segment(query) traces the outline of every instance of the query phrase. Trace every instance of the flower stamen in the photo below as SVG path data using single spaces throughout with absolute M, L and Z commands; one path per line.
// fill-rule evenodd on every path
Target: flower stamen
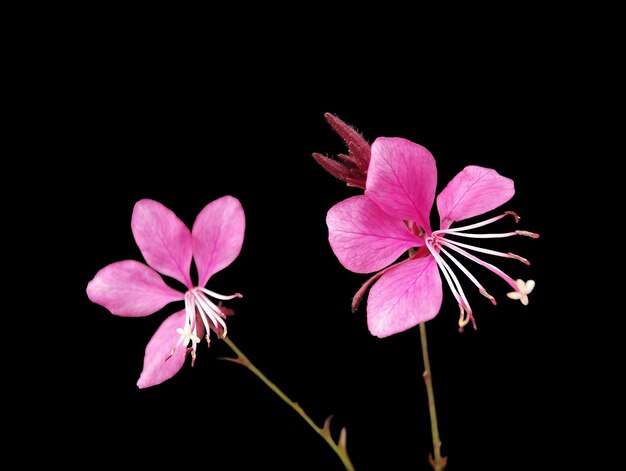
M 436 261 L 459 305 L 460 311 L 459 326 L 461 331 L 471 320 L 476 328 L 472 311 L 458 279 L 452 270 L 451 266 L 444 260 L 443 255 L 450 259 L 454 265 L 460 269 L 478 289 L 480 293 L 496 305 L 496 300 L 455 256 L 446 249 L 450 249 L 495 273 L 512 287 L 514 291 L 507 294 L 508 298 L 520 300 L 524 305 L 528 305 L 528 295 L 534 287 L 534 281 L 530 280 L 526 283 L 521 280 L 515 280 L 494 265 L 483 260 L 467 251 L 468 250 L 489 255 L 518 260 L 527 265 L 531 265 L 527 259 L 511 252 L 501 252 L 463 243 L 444 236 L 455 236 L 480 239 L 522 236 L 538 238 L 539 234 L 527 231 L 520 230 L 503 233 L 485 233 L 481 234 L 469 233 L 465 231 L 485 226 L 495 222 L 507 216 L 512 216 L 517 224 L 521 218 L 510 210 L 500 215 L 480 222 L 456 228 L 451 228 L 435 231 L 429 236 L 425 238 L 425 245 Z
M 523 263 L 528 266 L 530 266 L 530 262 L 525 258 L 515 254 L 509 252 L 507 254 L 509 258 L 512 258 L 522 262 Z
M 502 214 L 486 220 L 472 224 L 451 229 L 440 229 L 433 232 L 433 236 L 443 233 L 463 231 L 474 229 L 488 225 L 493 223 L 509 215 L 513 215 L 517 218 L 516 223 L 520 219 L 518 215 L 510 211 L 508 211 Z
M 443 253 L 455 263 L 455 264 L 474 284 L 478 288 L 480 293 L 491 301 L 495 305 L 497 304 L 494 297 L 487 293 L 486 289 L 482 286 L 474 276 L 451 254 L 442 247 L 440 246 L 441 253 Z
M 536 233 L 531 232 L 522 230 L 518 230 L 514 232 L 518 235 L 530 237 L 536 239 L 540 237 L 540 235 Z
M 475 330 L 477 329 L 475 320 L 471 312 L 467 312 L 467 314 L 461 305 L 459 305 L 460 310 L 459 327 L 459 333 L 463 333 L 465 326 L 471 321 Z
M 230 300 L 236 298 L 241 298 L 244 296 L 240 293 L 236 293 L 232 295 L 223 295 L 207 289 L 202 287 L 198 287 L 197 289 L 198 289 L 210 296 L 217 299 L 222 300 Z
M 178 342 L 167 357 L 169 359 L 181 344 L 187 349 L 191 341 L 191 345 L 192 366 L 196 358 L 196 349 L 201 340 L 198 335 L 198 317 L 202 323 L 206 331 L 205 338 L 209 347 L 211 342 L 210 335 L 211 330 L 215 331 L 224 339 L 227 335 L 227 327 L 225 321 L 226 315 L 219 306 L 215 305 L 208 297 L 209 296 L 221 300 L 228 300 L 243 297 L 240 293 L 228 296 L 217 293 L 202 287 L 195 287 L 185 293 L 184 299 L 185 303 L 185 319 L 183 327 L 177 328 L 176 332 L 180 335 Z
M 516 212 L 512 211 L 505 211 L 504 214 L 505 216 L 509 215 L 513 217 L 515 221 L 515 223 L 519 223 L 520 219 L 521 219 L 519 215 Z
M 198 310 L 201 316 L 205 316 L 209 318 L 213 324 L 214 330 L 218 331 L 220 327 L 226 332 L 226 325 L 221 316 L 224 316 L 219 309 L 205 296 L 200 292 L 200 293 L 196 290 L 192 290 L 193 294 L 198 302 Z M 225 335 L 222 336 L 225 338 Z
M 427 237 L 425 241 L 426 246 L 433 256 L 449 286 L 459 306 L 461 313 L 460 323 L 463 318 L 465 323 L 462 327 L 471 319 L 473 320 L 473 316 L 471 308 L 458 279 L 448 264 L 435 249 L 434 244 L 438 243 L 438 239 L 434 237 Z M 467 313 L 467 317 L 463 316 Z
M 501 277 L 505 281 L 512 287 L 517 290 L 517 285 L 513 279 L 501 270 L 494 265 L 490 263 L 484 261 L 457 246 L 453 244 L 449 244 L 445 239 L 440 241 L 440 243 L 466 257 L 478 264 L 486 268 Z

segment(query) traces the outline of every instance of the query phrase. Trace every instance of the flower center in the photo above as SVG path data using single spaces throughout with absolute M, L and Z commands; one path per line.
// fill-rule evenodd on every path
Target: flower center
M 222 339 L 226 338 L 227 334 L 227 328 L 225 320 L 227 316 L 221 307 L 221 303 L 216 304 L 211 301 L 210 297 L 220 300 L 229 300 L 236 297 L 241 298 L 242 294 L 236 293 L 233 295 L 227 296 L 214 292 L 202 287 L 196 287 L 186 292 L 184 296 L 185 306 L 185 318 L 184 325 L 176 330 L 180 337 L 170 356 L 181 344 L 187 349 L 191 343 L 192 366 L 195 361 L 197 345 L 201 340 L 198 334 L 198 323 L 202 321 L 205 331 L 205 337 L 208 345 L 210 346 L 210 334 L 212 330 Z
M 504 233 L 473 233 L 468 231 L 491 224 L 507 216 L 512 216 L 517 224 L 520 218 L 516 213 L 508 211 L 500 215 L 481 222 L 461 227 L 435 231 L 425 237 L 425 245 L 436 261 L 458 303 L 460 310 L 459 326 L 461 331 L 471 321 L 475 329 L 476 325 L 471 308 L 459 281 L 448 260 L 465 274 L 478 289 L 481 294 L 487 298 L 495 305 L 496 301 L 452 252 L 456 253 L 486 268 L 497 275 L 510 285 L 514 291 L 507 294 L 508 298 L 520 300 L 524 305 L 528 305 L 528 295 L 533 289 L 535 284 L 533 280 L 524 281 L 520 279 L 516 281 L 494 265 L 484 261 L 470 252 L 474 252 L 518 260 L 529 266 L 530 264 L 528 260 L 515 254 L 500 252 L 460 242 L 450 238 L 449 236 L 479 239 L 502 238 L 520 235 L 538 239 L 538 234 L 520 230 Z

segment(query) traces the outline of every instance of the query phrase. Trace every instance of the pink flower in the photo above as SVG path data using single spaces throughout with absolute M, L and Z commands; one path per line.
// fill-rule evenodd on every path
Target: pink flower
M 171 302 L 184 300 L 185 309 L 169 316 L 156 331 L 146 348 L 143 370 L 137 384 L 141 388 L 156 385 L 170 378 L 180 370 L 189 351 L 195 362 L 197 345 L 205 334 L 209 344 L 211 329 L 224 339 L 227 333 L 225 318 L 232 311 L 214 303 L 209 299 L 227 300 L 242 296 L 238 293 L 227 297 L 204 288 L 210 277 L 232 263 L 240 253 L 245 231 L 245 217 L 240 201 L 231 196 L 225 196 L 208 204 L 198 215 L 191 230 L 169 209 L 154 200 L 144 199 L 136 203 L 133 212 L 131 226 L 135 240 L 148 265 L 132 260 L 116 262 L 101 269 L 87 286 L 87 293 L 90 300 L 105 307 L 115 315 L 137 317 L 153 314 Z M 187 289 L 184 293 L 167 286 L 157 271 L 183 283 Z M 195 286 L 191 281 L 190 270 L 192 257 L 198 272 L 198 282 Z
M 458 258 L 463 257 L 495 273 L 514 289 L 508 296 L 528 304 L 528 295 L 534 287 L 534 281 L 514 280 L 494 265 L 479 258 L 475 253 L 516 259 L 528 264 L 527 260 L 515 254 L 499 252 L 461 242 L 457 238 L 481 239 L 498 238 L 520 235 L 536 238 L 538 234 L 522 231 L 488 234 L 467 232 L 490 224 L 509 215 L 519 220 L 515 213 L 507 212 L 478 223 L 452 228 L 452 224 L 493 210 L 510 199 L 514 193 L 513 181 L 498 174 L 495 170 L 470 165 L 455 176 L 437 197 L 437 207 L 440 219 L 440 229 L 432 232 L 429 219 L 435 196 L 437 175 L 435 160 L 428 150 L 421 146 L 401 138 L 378 138 L 373 144 L 365 194 L 342 201 L 329 210 L 327 217 L 330 245 L 343 266 L 356 273 L 371 273 L 387 267 L 408 249 L 419 248 L 413 256 L 381 271 L 368 280 L 357 294 L 353 303 L 355 310 L 367 288 L 374 283 L 368 296 L 367 315 L 369 331 L 375 336 L 384 337 L 403 331 L 435 317 L 439 311 L 442 300 L 441 272 L 459 305 L 461 330 L 470 320 L 474 322 L 472 311 L 455 271 L 460 271 L 478 288 L 479 292 L 496 304 L 493 298 Z
M 318 153 L 313 153 L 313 158 L 325 169 L 332 175 L 345 182 L 349 186 L 361 188 L 365 189 L 365 185 L 371 153 L 370 146 L 360 133 L 337 117 L 329 113 L 325 113 L 325 117 L 327 121 L 333 128 L 344 140 L 348 146 L 349 151 L 348 155 L 342 154 L 338 154 L 338 160 L 334 160 Z

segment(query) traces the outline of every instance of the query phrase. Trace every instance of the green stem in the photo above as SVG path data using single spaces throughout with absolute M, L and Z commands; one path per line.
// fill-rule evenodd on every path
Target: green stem
M 423 376 L 426 387 L 428 399 L 434 455 L 434 459 L 430 455 L 430 462 L 435 471 L 442 471 L 446 465 L 447 458 L 441 456 L 441 442 L 439 434 L 434 394 L 432 382 L 432 376 L 428 350 L 426 327 L 425 323 L 419 324 L 420 332 L 420 336 L 423 360 L 424 364 L 424 371 Z
M 299 404 L 293 401 L 260 371 L 239 349 L 228 337 L 223 340 L 237 356 L 236 358 L 223 357 L 222 359 L 237 363 L 247 368 L 260 379 L 287 404 L 295 410 L 315 432 L 319 434 L 328 444 L 338 456 L 341 460 L 347 471 L 356 471 L 348 456 L 346 446 L 346 430 L 342 429 L 338 443 L 333 442 L 330 432 L 330 417 L 326 422 L 323 428 L 318 427 L 315 423 L 305 412 Z

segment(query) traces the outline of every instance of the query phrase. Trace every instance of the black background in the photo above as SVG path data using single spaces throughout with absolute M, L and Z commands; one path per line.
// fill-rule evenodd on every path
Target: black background
M 334 437 L 346 425 L 349 453 L 357 470 L 429 469 L 430 431 L 417 328 L 382 340 L 367 332 L 364 304 L 356 314 L 350 312 L 351 296 L 368 277 L 348 272 L 338 263 L 327 242 L 326 211 L 337 202 L 358 193 L 326 173 L 310 158 L 313 151 L 335 155 L 346 147 L 324 120 L 323 112 L 331 112 L 357 127 L 371 143 L 377 136 L 401 136 L 428 147 L 438 161 L 438 191 L 467 164 L 490 167 L 515 181 L 517 194 L 501 209 L 514 210 L 523 216 L 519 228 L 540 232 L 542 239 L 513 238 L 494 245 L 530 258 L 531 268 L 510 260 L 496 261 L 515 278 L 534 279 L 538 283 L 527 307 L 506 298 L 507 285 L 487 271 L 472 270 L 500 302 L 495 308 L 465 283 L 478 323 L 478 331 L 457 332 L 458 308 L 446 287 L 441 313 L 427 325 L 444 456 L 449 456 L 449 469 L 509 469 L 505 462 L 527 467 L 537 463 L 537 452 L 551 446 L 562 406 L 557 392 L 563 373 L 563 351 L 555 345 L 565 314 L 555 308 L 555 231 L 548 216 L 563 205 L 548 167 L 563 163 L 550 126 L 560 91 L 549 77 L 535 73 L 538 65 L 523 47 L 507 59 L 494 54 L 480 60 L 466 50 L 466 60 L 440 71 L 435 65 L 420 72 L 408 71 L 388 56 L 382 64 L 352 61 L 348 55 L 339 63 L 325 62 L 323 55 L 279 56 L 260 49 L 222 57 L 216 49 L 201 55 L 156 47 L 135 46 L 112 51 L 102 43 L 70 57 L 69 74 L 48 92 L 54 96 L 47 120 L 56 121 L 51 143 L 66 156 L 48 164 L 66 177 L 56 180 L 56 193 L 62 197 L 55 224 L 67 224 L 60 251 L 69 274 L 69 301 L 57 347 L 47 360 L 56 370 L 41 430 L 53 437 L 62 423 L 65 431 L 53 455 L 67 464 L 77 460 L 76 449 L 105 464 L 200 466 L 207 469 L 343 469 L 338 459 L 319 437 L 253 375 L 240 366 L 216 360 L 230 351 L 221 342 L 200 346 L 195 367 L 186 365 L 171 381 L 140 391 L 135 385 L 141 370 L 145 345 L 162 321 L 181 306 L 169 306 L 153 316 L 135 319 L 117 317 L 86 299 L 85 286 L 101 267 L 122 259 L 143 260 L 129 230 L 133 204 L 141 198 L 154 198 L 173 210 L 188 226 L 207 203 L 228 193 L 240 199 L 246 213 L 246 235 L 241 255 L 233 264 L 213 277 L 208 287 L 222 293 L 241 292 L 245 298 L 228 303 L 237 313 L 229 322 L 229 337 L 320 425 L 332 413 Z M 499 227 L 507 231 L 513 222 L 504 220 Z M 550 452 L 541 462 L 552 462 Z

